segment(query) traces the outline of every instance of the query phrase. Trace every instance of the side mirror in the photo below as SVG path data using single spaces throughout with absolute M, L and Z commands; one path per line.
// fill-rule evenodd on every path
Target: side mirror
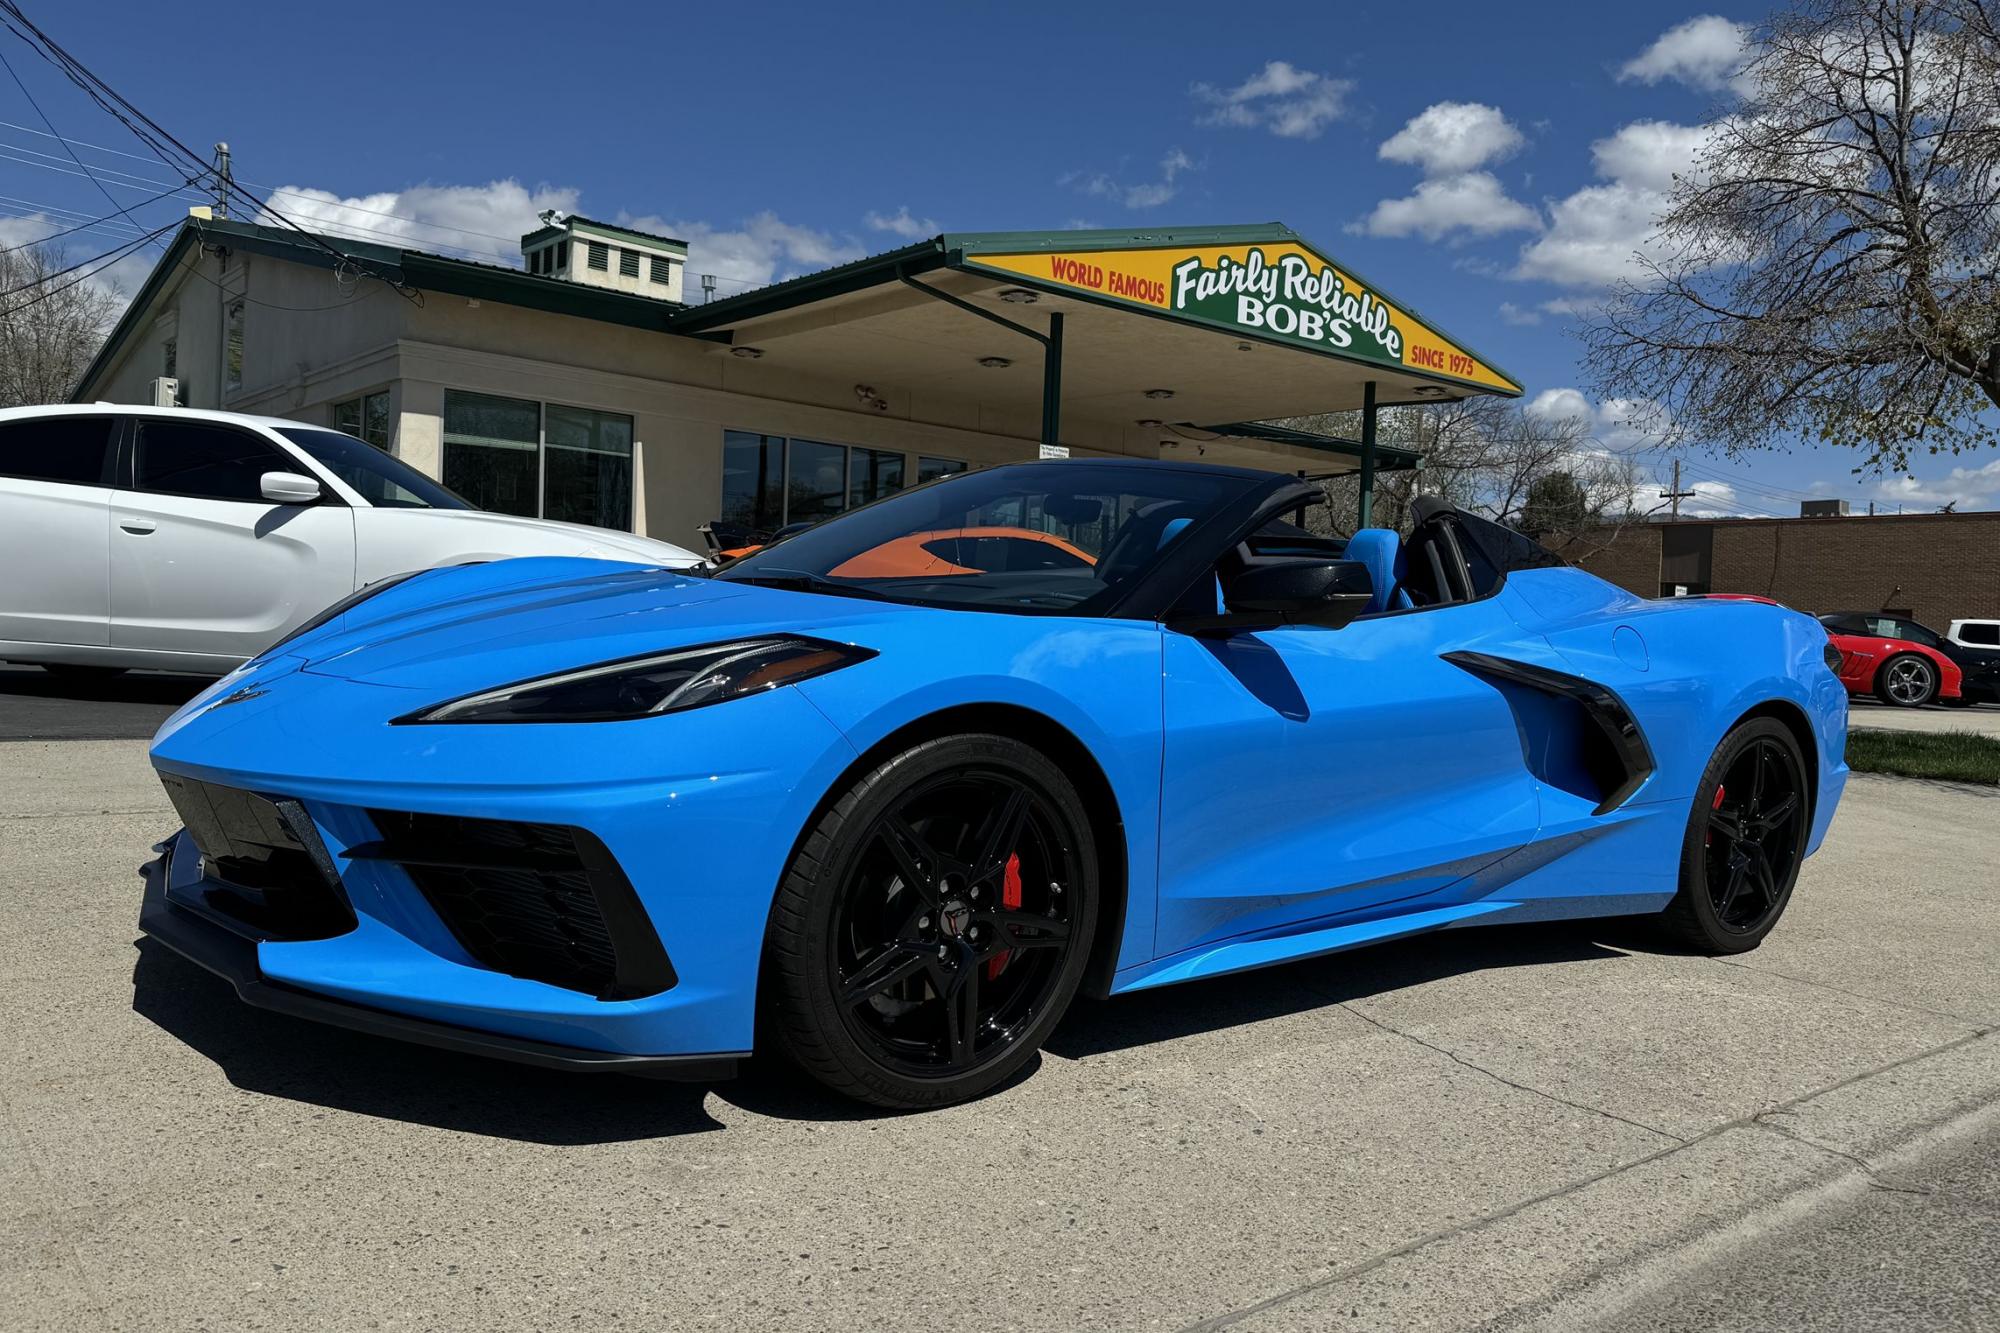
M 1219 614 L 1177 618 L 1172 627 L 1189 632 L 1226 632 L 1276 628 L 1288 625 L 1309 625 L 1340 629 L 1368 610 L 1374 599 L 1372 577 L 1364 562 L 1303 558 L 1276 560 L 1249 566 L 1228 583 L 1224 597 L 1226 611 Z
M 316 503 L 324 497 L 320 481 L 298 473 L 283 471 L 272 471 L 261 474 L 260 490 L 264 499 L 281 505 L 303 505 Z

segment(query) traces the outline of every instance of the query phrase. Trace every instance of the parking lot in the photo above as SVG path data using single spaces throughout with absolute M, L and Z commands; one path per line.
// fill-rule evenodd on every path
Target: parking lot
M 1824 1225 L 1894 1191 L 1899 1247 L 1870 1252 L 1878 1274 L 1921 1286 L 1935 1327 L 1994 1301 L 1991 1205 L 1968 1205 L 1950 1166 L 2000 1126 L 2000 897 L 1993 885 L 2000 793 L 1859 776 L 1785 920 L 1761 950 L 1726 962 L 1662 950 L 1628 923 L 1474 929 L 1083 1007 L 1024 1079 L 980 1102 L 926 1115 L 886 1116 L 825 1099 L 771 1069 L 715 1088 L 555 1075 L 388 1043 L 246 1009 L 214 978 L 136 937 L 137 866 L 175 822 L 144 761 L 144 736 L 192 685 L 156 676 L 77 701 L 12 672 L 0 684 L 0 902 L 0 1059 L 0 1322 L 11 1328 L 856 1328 L 1458 1328 L 1490 1323 L 1682 1327 L 1682 1292 L 1763 1289 L 1796 1226 Z M 1951 725 L 2000 711 L 1935 712 Z

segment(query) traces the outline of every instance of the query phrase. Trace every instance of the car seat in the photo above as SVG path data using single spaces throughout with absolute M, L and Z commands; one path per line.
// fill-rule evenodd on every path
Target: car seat
M 1376 528 L 1364 528 L 1354 533 L 1346 545 L 1345 558 L 1363 563 L 1368 568 L 1374 593 L 1367 613 L 1409 608 L 1414 604 L 1402 585 L 1407 567 L 1400 539 L 1394 531 Z

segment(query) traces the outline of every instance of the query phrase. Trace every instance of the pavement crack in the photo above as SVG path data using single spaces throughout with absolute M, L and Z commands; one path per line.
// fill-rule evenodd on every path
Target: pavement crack
M 1774 1117 L 1793 1113 L 1784 1108 L 1759 1113 L 1749 1119 L 1750 1125 L 1771 1131 L 1802 1145 L 1851 1163 L 1866 1175 L 1872 1188 L 1888 1192 L 1930 1196 L 1935 1192 L 1923 1187 L 1898 1183 L 1880 1174 L 1872 1164 L 1860 1156 L 1815 1140 L 1778 1122 Z
M 1335 1005 L 1378 1028 L 1443 1056 L 1457 1064 L 1483 1075 L 1503 1085 L 1585 1113 L 1613 1120 L 1684 1145 L 1691 1141 L 1682 1135 L 1597 1107 L 1567 1099 L 1546 1090 L 1516 1081 L 1444 1047 L 1374 1017 L 1349 1002 L 1336 1000 Z
M 1709 957 L 1707 961 L 1720 965 L 1780 979 L 1800 985 L 1872 1003 L 1885 1005 L 1965 1024 L 1974 1028 L 1979 1036 L 1994 1029 L 1993 1021 L 1865 993 L 1727 958 Z
M 1346 1282 L 1429 1246 L 1490 1228 L 1530 1209 L 1580 1192 L 1601 1182 L 1644 1167 L 1733 1130 L 1760 1127 L 1787 1133 L 1767 1117 L 1786 1113 L 1813 1100 L 1923 1060 L 1930 1059 L 1987 1038 L 1991 1029 L 1969 1034 L 1859 1072 L 1752 1115 L 1732 1119 L 1629 1162 L 1622 1163 L 1484 1215 L 1442 1228 L 1242 1307 L 1187 1324 L 1180 1333 L 1212 1333 L 1315 1292 Z M 1452 1054 L 1354 1010 L 1366 1022 L 1467 1063 Z M 1808 1145 L 1837 1156 L 1847 1156 L 1836 1150 L 1800 1139 Z M 1872 1182 L 1875 1173 L 1857 1158 L 1849 1158 L 1867 1170 Z M 1883 1188 L 1898 1190 L 1909 1188 L 1892 1185 Z M 1333 1000 L 1339 1007 L 1349 1008 L 1345 1002 Z

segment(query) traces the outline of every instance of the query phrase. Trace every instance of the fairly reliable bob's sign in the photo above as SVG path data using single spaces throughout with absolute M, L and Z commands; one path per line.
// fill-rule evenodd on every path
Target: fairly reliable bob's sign
M 1414 317 L 1392 305 L 1302 243 L 1283 241 L 1245 244 L 1060 252 L 966 254 L 963 266 L 992 270 L 1245 334 L 1514 393 L 1520 386 Z

